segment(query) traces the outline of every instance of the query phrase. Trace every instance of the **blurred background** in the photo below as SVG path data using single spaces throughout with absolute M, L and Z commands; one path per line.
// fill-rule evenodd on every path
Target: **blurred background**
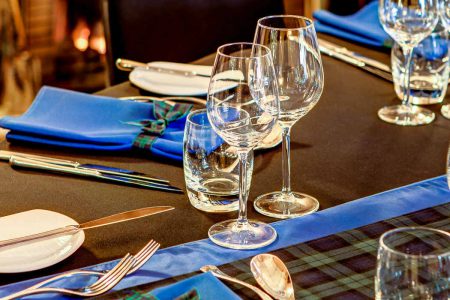
M 115 74 L 113 61 L 120 54 L 129 56 L 124 58 L 147 61 L 164 60 L 187 62 L 213 52 L 218 45 L 212 43 L 200 52 L 190 51 L 186 48 L 163 57 L 164 47 L 154 47 L 155 39 L 163 39 L 152 35 L 151 31 L 162 31 L 164 35 L 170 35 L 171 29 L 162 27 L 156 23 L 152 26 L 144 22 L 139 31 L 126 25 L 128 21 L 135 22 L 141 18 L 147 22 L 157 21 L 166 18 L 174 28 L 186 29 L 183 23 L 174 22 L 182 17 L 170 14 L 174 11 L 184 12 L 182 18 L 188 19 L 189 14 L 188 9 L 198 12 L 204 9 L 203 16 L 208 15 L 208 9 L 214 13 L 213 17 L 220 20 L 217 11 L 227 12 L 220 5 L 220 0 L 141 0 L 136 1 L 124 0 L 0 0 L 0 115 L 11 114 L 19 114 L 25 111 L 42 85 L 48 85 L 91 93 L 127 79 L 127 74 Z M 351 14 L 364 5 L 366 1 L 359 0 L 267 0 L 267 5 L 276 12 L 277 7 L 281 7 L 284 13 L 311 16 L 315 9 L 326 9 L 341 15 Z M 247 0 L 228 0 L 225 7 L 244 5 Z M 141 49 L 135 55 L 122 49 L 126 45 L 130 44 Z M 126 36 L 138 36 L 143 43 L 127 42 Z M 132 32 L 121 32 L 122 37 L 117 37 L 113 31 L 124 27 Z M 160 40 L 161 44 L 174 49 L 174 45 L 167 45 L 168 41 Z M 225 35 L 221 42 L 235 39 L 230 36 L 228 40 Z M 202 2 L 203 7 L 192 7 Z M 192 14 L 194 20 L 202 17 Z M 206 1 L 210 6 L 206 7 L 202 1 Z M 244 14 L 251 10 L 242 9 Z M 112 44 L 110 36 L 115 37 Z M 259 0 L 248 5 L 255 5 Z M 268 7 L 267 14 L 272 14 Z M 211 27 L 207 21 L 206 27 Z M 141 9 L 142 4 L 147 7 Z

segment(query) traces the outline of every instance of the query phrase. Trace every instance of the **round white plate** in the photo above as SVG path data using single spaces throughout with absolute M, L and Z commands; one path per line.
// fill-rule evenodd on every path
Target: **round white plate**
M 202 96 L 207 95 L 210 77 L 192 76 L 192 77 L 170 74 L 162 72 L 147 70 L 144 68 L 135 68 L 129 75 L 129 79 L 132 83 L 140 88 L 157 94 L 177 96 Z M 199 74 L 210 75 L 212 71 L 212 66 L 205 66 L 167 62 L 151 62 L 146 65 L 154 67 L 172 69 L 184 71 L 194 71 Z
M 16 273 L 37 270 L 53 265 L 63 260 L 71 255 L 84 243 L 85 236 L 82 229 L 74 234 L 62 235 L 0 248 L 0 273 Z M 3 217 L 0 218 L 0 240 L 9 239 L 40 232 L 78 223 L 72 219 L 62 214 L 51 211 L 39 209 L 35 209 Z

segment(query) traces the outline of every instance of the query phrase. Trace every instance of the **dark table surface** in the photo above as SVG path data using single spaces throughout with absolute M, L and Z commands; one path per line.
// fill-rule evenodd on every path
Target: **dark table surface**
M 325 74 L 325 87 L 321 99 L 314 109 L 294 126 L 292 132 L 292 189 L 314 195 L 320 202 L 322 210 L 352 200 L 443 174 L 450 135 L 450 121 L 439 115 L 439 105 L 429 107 L 437 113 L 437 118 L 431 125 L 416 127 L 404 127 L 387 124 L 378 119 L 376 110 L 385 105 L 398 103 L 392 84 L 345 63 L 326 56 L 322 56 Z M 207 237 L 208 228 L 216 222 L 235 217 L 237 214 L 208 214 L 197 210 L 191 206 L 185 194 L 175 194 L 123 186 L 60 175 L 13 169 L 3 162 L 0 166 L 0 216 L 37 208 L 47 209 L 68 215 L 80 223 L 107 215 L 148 206 L 169 205 L 176 207 L 174 211 L 150 217 L 87 231 L 84 245 L 67 259 L 51 267 L 39 271 L 17 274 L 0 274 L 0 285 L 64 271 L 118 258 L 129 252 L 137 252 L 150 238 L 160 242 L 163 248 Z M 178 186 L 184 186 L 183 170 L 181 165 L 137 153 L 106 153 L 3 143 L 1 149 L 18 151 L 127 168 L 162 176 Z M 276 220 L 256 213 L 251 203 L 257 195 L 281 189 L 281 146 L 274 149 L 256 152 L 249 206 L 249 217 L 271 222 Z M 322 37 L 389 64 L 389 52 L 378 49 L 370 49 L 330 37 Z M 127 82 L 103 90 L 98 94 L 116 97 L 148 94 Z M 213 62 L 213 55 L 196 62 L 206 64 Z

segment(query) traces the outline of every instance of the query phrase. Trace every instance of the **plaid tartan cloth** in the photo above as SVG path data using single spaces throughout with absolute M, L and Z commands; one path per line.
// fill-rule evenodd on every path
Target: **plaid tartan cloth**
M 142 131 L 136 138 L 133 143 L 133 147 L 144 150 L 149 150 L 158 137 L 164 134 L 164 132 L 169 123 L 184 117 L 189 113 L 193 106 L 190 104 L 183 104 L 177 103 L 173 106 L 162 101 L 154 101 L 154 107 L 153 114 L 155 119 L 140 120 L 125 122 L 127 124 L 141 127 Z
M 409 226 L 425 226 L 450 231 L 450 203 L 448 203 L 391 219 L 382 221 L 351 230 L 270 252 L 278 256 L 287 266 L 291 274 L 294 285 L 296 299 L 374 299 L 374 278 L 379 237 L 385 232 L 393 228 Z M 115 299 L 121 298 L 128 299 L 148 299 L 146 294 L 154 288 L 176 282 L 192 276 L 198 273 L 191 273 L 153 283 L 135 287 L 103 296 L 102 298 Z M 253 285 L 257 285 L 251 273 L 249 265 L 251 258 L 249 258 L 220 266 L 221 270 L 230 275 Z M 239 285 L 225 283 L 244 299 L 257 299 L 257 295 L 250 290 Z

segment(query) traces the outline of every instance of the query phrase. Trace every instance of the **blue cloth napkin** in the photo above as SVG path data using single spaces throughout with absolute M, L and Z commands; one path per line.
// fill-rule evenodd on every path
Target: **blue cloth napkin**
M 378 0 L 370 3 L 354 14 L 347 16 L 339 16 L 324 10 L 319 10 L 314 12 L 313 16 L 315 20 L 315 27 L 317 31 L 353 41 L 367 45 L 382 47 L 380 46 L 391 47 L 393 42 L 389 35 L 385 32 L 380 23 L 378 15 Z
M 152 296 L 160 300 L 170 300 L 178 298 L 182 295 L 187 293 L 195 288 L 200 299 L 215 299 L 228 300 L 241 299 L 232 291 L 219 280 L 209 273 L 205 273 L 203 274 L 197 275 L 176 283 L 164 287 L 158 288 L 150 292 L 148 296 Z
M 39 92 L 30 108 L 22 116 L 16 117 L 8 116 L 0 119 L 0 127 L 11 130 L 7 135 L 8 142 L 28 142 L 56 146 L 84 149 L 108 151 L 118 151 L 131 150 L 134 140 L 141 132 L 142 128 L 125 123 L 143 119 L 153 119 L 153 104 L 128 101 L 122 101 L 112 98 L 93 95 L 50 87 L 43 87 Z M 186 116 L 170 123 L 162 136 L 156 139 L 149 151 L 154 155 L 175 160 L 182 161 L 183 151 L 183 138 Z

